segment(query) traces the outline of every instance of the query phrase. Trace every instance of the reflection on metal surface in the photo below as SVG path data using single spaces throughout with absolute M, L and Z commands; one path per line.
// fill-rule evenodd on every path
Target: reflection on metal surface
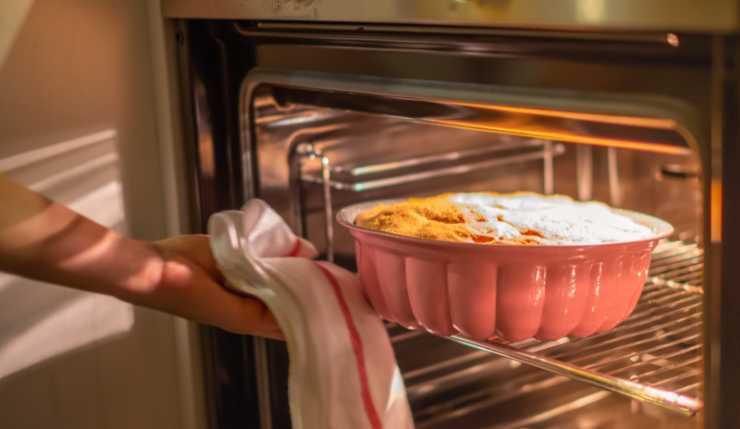
M 194 101 L 198 133 L 197 140 L 199 161 L 202 173 L 206 178 L 213 178 L 214 174 L 215 163 L 213 149 L 212 133 L 210 127 L 210 123 L 208 119 L 210 114 L 207 98 L 206 90 L 201 82 L 196 82 L 194 90 Z
M 630 117 L 571 111 L 564 109 L 553 110 L 537 108 L 488 105 L 479 103 L 459 103 L 458 106 L 475 109 L 475 117 L 463 120 L 440 118 L 429 121 L 464 128 L 473 129 L 559 141 L 637 150 L 642 150 L 669 154 L 686 155 L 691 153 L 689 148 L 680 146 L 675 140 L 668 144 L 662 144 L 658 141 L 640 140 L 618 136 L 618 127 L 636 127 L 648 129 L 670 130 L 676 127 L 675 122 L 669 119 L 638 117 Z M 597 135 L 590 130 L 593 124 L 601 124 L 605 134 Z M 613 130 L 606 125 L 617 126 Z
M 607 164 L 610 201 L 610 205 L 617 207 L 621 207 L 623 200 L 623 191 L 621 183 L 620 185 L 619 173 L 618 154 L 616 149 L 611 147 L 607 149 Z
M 668 33 L 666 36 L 666 42 L 670 45 L 674 47 L 676 47 L 680 46 L 680 40 L 679 36 L 674 33 Z
M 593 183 L 593 149 L 589 146 L 578 146 L 576 149 L 576 169 L 578 200 L 583 201 L 588 201 L 592 199 Z
M 260 1 L 223 0 L 205 2 L 198 0 L 163 0 L 163 12 L 165 16 L 176 18 L 219 18 L 290 21 L 294 20 L 311 21 L 454 25 L 526 28 L 641 30 L 648 29 L 706 31 L 729 31 L 737 28 L 737 3 L 733 0 L 709 0 L 702 2 L 687 0 L 653 0 L 648 4 L 639 0 L 608 1 L 604 0 L 562 0 L 555 3 L 547 0 L 511 1 L 408 0 L 401 2 L 393 0 L 357 0 L 349 2 L 342 0 L 324 0 L 318 1 L 290 0 Z
M 529 93 L 485 86 L 444 84 L 432 82 L 374 79 L 306 73 L 298 75 L 277 71 L 253 72 L 241 96 L 246 100 L 252 99 L 255 89 L 263 85 L 276 86 L 282 102 L 332 107 L 375 113 L 384 113 L 412 118 L 418 121 L 451 127 L 556 141 L 597 145 L 672 154 L 689 154 L 694 143 L 692 133 L 681 126 L 661 104 L 650 106 L 650 100 L 598 99 L 591 95 Z
M 554 146 L 553 143 L 549 141 L 545 143 L 543 154 L 544 155 L 543 162 L 543 193 L 548 195 L 554 193 L 555 180 L 554 177 L 554 167 L 553 163 L 555 154 Z
M 542 160 L 546 167 L 552 168 L 552 157 L 563 154 L 565 150 L 562 144 L 553 145 L 549 142 L 535 141 L 524 141 L 511 144 L 491 143 L 484 149 L 461 150 L 440 155 L 431 155 L 389 162 L 351 167 L 345 180 L 335 179 L 329 182 L 332 189 L 360 192 L 375 190 L 437 178 L 467 174 L 473 172 L 523 162 Z M 323 168 L 320 176 L 309 171 L 303 176 L 303 180 L 316 183 L 325 183 Z M 544 171 L 545 180 L 544 193 L 552 193 L 552 182 L 551 171 Z M 346 169 L 342 165 L 331 166 L 330 170 L 340 173 Z M 362 178 L 368 174 L 375 174 L 373 178 Z M 384 176 L 378 177 L 381 172 Z
M 722 232 L 722 207 L 723 203 L 722 196 L 722 184 L 721 180 L 711 180 L 710 189 L 710 210 L 711 216 L 710 221 L 711 241 L 717 243 L 722 241 L 721 230 Z
M 429 121 L 449 126 L 513 135 L 549 140 L 583 144 L 588 145 L 610 147 L 625 149 L 646 151 L 669 154 L 689 154 L 688 149 L 684 148 L 665 145 L 658 145 L 648 142 L 604 138 L 580 135 L 569 131 L 563 131 L 556 129 L 539 129 L 536 127 L 512 127 L 504 125 L 500 125 L 494 122 L 486 123 L 478 123 L 471 121 L 443 120 Z
M 697 166 L 689 164 L 683 164 L 673 163 L 671 164 L 665 164 L 661 166 L 659 171 L 656 176 L 656 180 L 671 179 L 696 180 L 700 179 L 700 172 Z
M 293 156 L 293 151 L 291 151 L 291 162 L 297 165 L 291 167 L 290 171 L 296 173 L 297 177 L 291 178 L 291 182 L 303 180 L 302 171 L 303 159 L 317 159 L 320 163 L 320 175 L 318 179 L 322 186 L 323 192 L 323 204 L 325 216 L 324 221 L 325 240 L 327 245 L 326 252 L 327 261 L 334 262 L 334 224 L 333 215 L 332 192 L 331 167 L 329 157 L 319 150 L 312 143 L 301 143 L 296 145 L 294 150 L 295 156 Z M 299 208 L 295 209 L 301 218 L 305 217 L 302 205 Z M 300 197 L 295 201 L 301 201 Z

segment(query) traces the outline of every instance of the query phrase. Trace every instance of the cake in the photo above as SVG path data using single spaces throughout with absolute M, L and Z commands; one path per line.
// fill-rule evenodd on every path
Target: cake
M 356 225 L 368 229 L 415 238 L 475 243 L 531 245 L 554 244 L 560 245 L 579 244 L 594 244 L 649 239 L 655 237 L 655 232 L 600 202 L 580 202 L 561 195 L 548 196 L 534 193 L 447 193 L 430 197 L 409 199 L 391 204 L 381 204 L 358 214 L 354 221 Z

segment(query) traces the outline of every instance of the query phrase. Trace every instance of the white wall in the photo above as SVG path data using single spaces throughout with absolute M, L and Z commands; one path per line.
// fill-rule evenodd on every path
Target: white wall
M 153 68 L 150 35 L 157 27 L 157 9 L 145 0 L 46 0 L 26 1 L 12 0 L 0 5 L 0 171 L 103 223 L 140 238 L 155 239 L 166 234 L 165 195 L 162 179 L 158 125 L 154 117 L 162 112 L 161 77 L 155 80 Z M 181 368 L 177 329 L 172 317 L 131 306 L 111 298 L 74 291 L 0 274 L 0 426 L 6 428 L 181 428 L 192 424 L 183 393 L 192 389 Z

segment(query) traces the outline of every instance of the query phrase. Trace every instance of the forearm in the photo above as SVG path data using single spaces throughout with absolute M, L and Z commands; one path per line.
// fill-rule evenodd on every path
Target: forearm
M 221 274 L 210 251 L 208 237 L 201 235 L 182 236 L 153 243 L 128 239 L 59 204 L 53 202 L 34 192 L 12 182 L 0 175 L 0 270 L 69 287 L 116 296 L 127 301 L 223 328 L 233 332 L 256 334 L 280 339 L 281 334 L 271 314 L 260 301 L 231 294 L 221 287 Z
M 10 272 L 31 278 L 76 288 L 118 296 L 130 300 L 132 294 L 144 293 L 155 286 L 162 269 L 162 259 L 155 247 L 143 242 L 128 239 L 105 227 L 73 211 L 15 183 L 0 175 L 0 270 Z

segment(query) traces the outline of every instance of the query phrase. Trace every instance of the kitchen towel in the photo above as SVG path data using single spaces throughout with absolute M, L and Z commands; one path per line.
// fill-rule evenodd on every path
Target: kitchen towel
M 289 398 L 292 424 L 295 429 L 363 429 L 399 429 L 414 428 L 403 383 L 388 336 L 381 319 L 364 298 L 356 275 L 331 263 L 311 260 L 318 254 L 311 243 L 296 236 L 279 215 L 261 200 L 252 199 L 239 211 L 227 211 L 214 214 L 209 220 L 209 231 L 212 250 L 230 288 L 260 298 L 273 313 L 285 336 L 289 353 Z

